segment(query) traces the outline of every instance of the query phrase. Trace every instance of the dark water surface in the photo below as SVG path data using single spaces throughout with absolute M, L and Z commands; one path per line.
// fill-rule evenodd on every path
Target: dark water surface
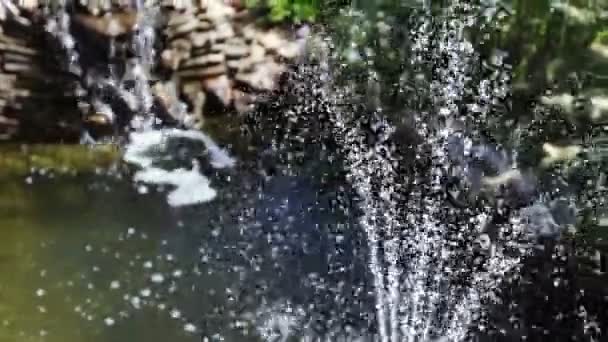
M 2 180 L 2 209 L 0 216 L 3 238 L 0 242 L 2 279 L 0 286 L 2 299 L 0 341 L 200 341 L 200 337 L 228 341 L 255 341 L 274 330 L 294 329 L 296 336 L 326 334 L 330 331 L 368 330 L 374 320 L 368 316 L 373 305 L 366 286 L 365 247 L 358 230 L 353 229 L 338 200 L 340 175 L 318 160 L 287 171 L 272 158 L 264 161 L 237 153 L 238 166 L 233 170 L 205 170 L 219 196 L 212 202 L 174 209 L 166 204 L 166 189 L 133 184 L 127 174 L 111 172 L 87 176 L 53 176 L 36 174 L 27 177 L 13 176 Z

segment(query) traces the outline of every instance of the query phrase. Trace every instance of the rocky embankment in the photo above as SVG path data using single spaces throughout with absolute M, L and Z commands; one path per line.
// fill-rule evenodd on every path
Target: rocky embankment
M 131 88 L 119 87 L 118 96 L 133 113 L 99 109 L 115 107 L 112 100 L 90 89 L 101 84 L 128 83 L 127 74 L 134 74 L 129 65 L 145 65 L 145 81 L 157 107 L 151 107 L 168 121 L 192 127 L 202 127 L 205 116 L 230 112 L 246 112 L 261 95 L 277 90 L 282 76 L 302 52 L 307 28 L 289 30 L 279 27 L 269 27 L 258 24 L 258 19 L 235 1 L 209 0 L 192 2 L 182 1 L 151 2 L 139 9 L 126 5 L 129 1 L 120 0 L 73 2 L 68 7 L 60 9 L 43 6 L 40 1 L 32 0 L 18 3 L 7 0 L 0 1 L 0 139 L 72 139 L 89 126 L 107 134 L 115 134 L 117 125 L 125 125 L 141 108 L 129 105 L 137 95 Z M 142 39 L 142 29 L 154 29 L 154 50 L 142 51 L 133 48 L 136 39 Z M 69 29 L 61 33 L 73 51 L 65 53 L 66 42 L 57 42 L 57 26 Z M 69 66 L 66 59 L 70 54 L 79 56 L 78 67 Z M 185 100 L 187 107 L 185 111 L 178 99 Z M 56 16 L 60 10 L 65 16 Z
M 164 34 L 167 44 L 166 48 L 162 53 L 162 64 L 172 71 L 181 87 L 181 91 L 198 110 L 202 110 L 206 102 L 211 100 L 225 108 L 233 108 L 240 112 L 246 111 L 255 100 L 257 94 L 271 91 L 276 88 L 280 75 L 286 71 L 286 64 L 294 61 L 300 51 L 302 37 L 288 36 L 285 32 L 275 28 L 265 29 L 258 27 L 254 24 L 255 19 L 244 10 L 238 11 L 233 7 L 212 2 L 204 2 L 208 5 L 189 10 L 174 9 L 170 13 Z
M 45 35 L 40 23 L 35 21 L 28 10 L 16 6 L 12 1 L 0 1 L 0 140 L 9 140 L 18 135 L 29 140 L 38 140 L 42 136 L 49 139 L 61 140 L 78 134 L 80 114 L 77 109 L 77 100 L 71 85 L 73 81 L 62 69 L 56 59 L 48 53 Z

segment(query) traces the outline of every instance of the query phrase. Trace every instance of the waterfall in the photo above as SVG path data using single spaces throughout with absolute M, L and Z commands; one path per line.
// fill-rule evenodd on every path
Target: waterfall
M 71 25 L 71 18 L 68 11 L 69 0 L 54 1 L 52 5 L 48 4 L 45 8 L 45 12 L 47 12 L 45 30 L 50 33 L 52 37 L 56 39 L 65 52 L 68 71 L 77 76 L 81 76 L 82 72 L 79 62 L 79 54 L 76 48 L 76 42 L 70 31 Z
M 175 129 L 167 130 L 154 128 L 158 120 L 151 111 L 154 99 L 150 85 L 150 78 L 151 70 L 155 62 L 156 53 L 154 47 L 156 36 L 156 22 L 160 12 L 159 5 L 151 1 L 137 0 L 135 6 L 138 18 L 135 29 L 136 33 L 133 38 L 133 43 L 137 58 L 128 65 L 126 78 L 134 81 L 133 93 L 137 99 L 139 115 L 135 116 L 132 122 L 132 127 L 136 130 L 130 134 L 130 144 L 126 147 L 125 160 L 143 168 L 134 175 L 134 181 L 150 184 L 168 184 L 176 187 L 167 196 L 168 203 L 172 206 L 183 206 L 208 202 L 216 197 L 216 190 L 211 187 L 209 179 L 201 174 L 199 162 L 193 158 L 191 169 L 177 168 L 169 171 L 154 165 L 149 152 L 163 150 L 167 153 L 173 153 L 165 148 L 171 139 L 184 139 L 203 142 L 209 156 L 209 162 L 215 168 L 233 167 L 235 161 L 208 136 L 200 131 Z
M 76 38 L 71 33 L 72 10 L 72 1 L 64 0 L 45 7 L 46 15 L 46 29 L 64 50 L 68 71 L 79 77 L 83 77 L 84 89 L 81 95 L 84 99 L 86 94 L 90 102 L 85 108 L 93 107 L 94 114 L 102 114 L 113 124 L 117 118 L 111 103 L 117 100 L 124 101 L 131 111 L 129 141 L 125 148 L 124 160 L 141 168 L 134 175 L 134 182 L 148 184 L 168 184 L 174 186 L 174 190 L 170 191 L 167 198 L 170 205 L 180 206 L 206 202 L 212 200 L 216 195 L 216 191 L 210 185 L 209 179 L 201 174 L 201 168 L 194 156 L 202 153 L 193 153 L 192 166 L 167 170 L 157 165 L 159 160 L 166 159 L 171 156 L 157 155 L 161 151 L 168 154 L 175 153 L 167 146 L 174 140 L 184 139 L 202 143 L 210 164 L 214 169 L 234 166 L 234 160 L 207 135 L 199 131 L 175 128 L 171 129 L 158 129 L 159 119 L 152 110 L 155 99 L 151 86 L 151 74 L 156 62 L 155 44 L 157 39 L 156 32 L 160 15 L 160 5 L 157 1 L 137 0 L 126 10 L 135 12 L 136 18 L 131 41 L 135 57 L 125 62 L 125 71 L 123 75 L 118 74 L 111 61 L 106 70 L 98 70 L 94 67 L 90 70 L 82 70 Z M 109 59 L 116 57 L 116 41 L 110 32 L 109 43 Z M 177 101 L 167 110 L 182 111 L 186 107 L 183 103 Z M 81 142 L 88 143 L 96 142 L 86 131 Z M 148 192 L 147 187 L 139 186 L 140 192 Z M 113 94 L 114 98 L 108 97 L 108 93 Z M 177 99 L 177 90 L 173 94 Z M 175 115 L 180 118 L 185 115 Z M 84 113 L 85 117 L 91 113 Z
M 133 46 L 137 57 L 127 65 L 127 74 L 125 78 L 133 80 L 135 85 L 133 91 L 138 103 L 137 107 L 139 114 L 132 123 L 133 127 L 137 129 L 149 129 L 154 126 L 156 119 L 150 111 L 154 101 L 150 85 L 150 78 L 151 70 L 155 62 L 156 54 L 154 46 L 156 37 L 156 23 L 160 10 L 159 6 L 151 1 L 137 0 L 133 9 L 137 12 L 137 21 L 135 27 L 135 33 L 133 37 Z

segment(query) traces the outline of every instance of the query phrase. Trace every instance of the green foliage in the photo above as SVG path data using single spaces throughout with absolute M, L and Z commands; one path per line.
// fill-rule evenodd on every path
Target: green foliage
M 245 0 L 245 5 L 251 9 L 257 10 L 264 14 L 264 18 L 274 23 L 285 22 L 290 22 L 297 23 L 318 21 L 322 17 L 329 17 L 339 8 L 349 4 L 351 0 Z
M 596 43 L 602 44 L 604 45 L 608 45 L 608 29 L 606 29 L 604 30 L 598 31 L 595 36 L 594 41 Z
M 266 14 L 268 19 L 272 22 L 283 22 L 287 21 L 296 22 L 311 22 L 316 20 L 320 10 L 320 5 L 319 0 L 246 0 L 245 3 L 248 8 L 258 9 L 262 11 Z
M 533 121 L 523 145 L 532 150 L 546 142 L 556 142 L 564 144 L 581 144 L 587 148 L 587 153 L 570 168 L 560 167 L 552 170 L 571 185 L 577 187 L 577 205 L 580 209 L 576 232 L 572 237 L 580 250 L 595 250 L 601 248 L 596 244 L 608 237 L 608 227 L 605 223 L 606 204 L 601 201 L 605 197 L 607 156 L 603 153 L 605 144 L 608 139 L 608 130 L 598 130 L 608 119 L 608 115 L 597 106 L 608 97 L 608 55 L 605 51 L 608 44 L 608 20 L 603 14 L 608 8 L 608 3 L 601 1 L 572 0 L 565 2 L 546 0 L 515 0 L 506 2 L 510 14 L 485 33 L 491 38 L 485 45 L 487 54 L 494 49 L 507 50 L 514 73 L 512 112 L 521 121 Z M 557 97 L 572 95 L 576 102 L 552 105 L 531 106 L 531 103 L 546 103 L 547 93 Z M 521 151 L 523 156 L 531 160 L 535 157 L 534 153 Z M 542 157 L 536 150 L 536 159 Z M 608 253 L 605 243 L 603 253 Z

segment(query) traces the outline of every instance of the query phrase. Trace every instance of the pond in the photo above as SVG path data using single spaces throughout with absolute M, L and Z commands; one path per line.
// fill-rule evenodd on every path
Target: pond
M 132 182 L 132 171 L 111 164 L 80 175 L 63 174 L 50 167 L 5 176 L 2 181 L 3 199 L 2 226 L 6 237 L 2 242 L 4 275 L 15 274 L 2 280 L 3 339 L 30 341 L 134 341 L 197 341 L 202 339 L 232 341 L 259 341 L 261 335 L 270 340 L 294 329 L 311 337 L 332 330 L 338 336 L 351 328 L 354 333 L 371 322 L 368 317 L 371 297 L 365 290 L 365 264 L 357 246 L 363 242 L 357 232 L 349 229 L 349 220 L 336 205 L 337 183 L 332 184 L 322 162 L 316 161 L 289 175 L 281 175 L 279 160 L 257 161 L 261 153 L 244 152 L 236 156 L 237 164 L 233 169 L 204 171 L 217 191 L 214 201 L 183 207 L 173 207 L 168 204 L 167 193 L 173 187 Z M 170 164 L 188 163 L 190 159 L 177 156 L 201 154 L 201 144 L 180 145 L 180 153 L 171 152 L 158 158 Z M 26 154 L 16 154 L 16 158 L 28 159 Z
M 505 341 L 603 341 L 608 321 L 608 183 L 606 86 L 608 10 L 601 2 L 506 1 L 474 2 L 379 1 L 353 1 L 313 30 L 307 58 L 284 80 L 285 88 L 263 97 L 249 113 L 206 117 L 201 131 L 175 126 L 141 125 L 112 145 L 81 146 L 75 145 L 3 144 L 0 151 L 0 341 L 96 342 L 181 341 L 342 341 L 346 342 Z M 142 62 L 155 56 L 143 29 L 136 36 Z M 146 72 L 137 75 L 133 92 L 150 95 Z

